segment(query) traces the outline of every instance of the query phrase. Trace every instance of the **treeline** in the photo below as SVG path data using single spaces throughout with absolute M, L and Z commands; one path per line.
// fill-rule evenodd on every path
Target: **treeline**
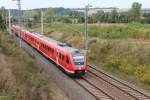
M 150 23 L 150 13 L 142 13 L 142 4 L 138 3 L 139 2 L 134 2 L 129 10 L 130 11 L 123 12 L 119 12 L 118 13 L 117 8 L 113 8 L 111 12 L 104 12 L 103 10 L 99 11 L 95 14 L 89 15 L 88 18 L 88 22 L 91 23 L 127 23 L 135 21 L 137 22 L 146 23 Z M 84 22 L 84 16 L 80 15 L 78 15 L 78 18 L 83 19 L 82 22 Z
M 40 23 L 41 17 L 41 11 L 43 11 L 44 15 L 44 22 L 49 23 L 56 21 L 67 23 L 84 23 L 84 12 L 80 12 L 70 9 L 66 9 L 61 7 L 59 8 L 46 8 L 36 9 L 28 10 L 24 10 L 20 13 L 22 13 L 22 22 L 27 23 L 28 23 L 29 26 L 32 26 L 33 23 Z M 118 13 L 117 8 L 113 8 L 111 12 L 98 11 L 96 14 L 88 15 L 88 22 L 91 23 L 128 23 L 133 21 L 137 21 L 143 23 L 150 23 L 150 13 L 141 13 L 142 4 L 138 3 L 139 2 L 134 2 L 130 10 L 126 12 L 119 12 Z M 12 20 L 13 22 L 17 22 L 18 20 L 18 10 L 11 10 Z
M 6 28 L 5 21 L 5 17 L 4 19 L 5 13 L 4 14 L 5 10 L 6 9 L 2 8 L 0 10 L 0 30 L 4 30 Z
M 140 22 L 143 23 L 150 23 L 150 13 L 142 13 L 142 4 L 138 3 L 139 2 L 134 2 L 131 7 L 129 11 L 125 12 L 119 12 L 118 13 L 117 8 L 113 8 L 111 12 L 98 11 L 96 14 L 88 15 L 88 22 L 91 23 L 128 23 L 134 21 Z M 80 12 L 69 9 L 61 8 L 48 8 L 46 9 L 42 9 L 43 13 L 44 11 L 44 16 L 45 22 L 50 22 L 57 21 L 67 23 L 84 23 L 84 12 Z M 34 9 L 36 10 L 31 10 L 31 12 L 30 12 L 32 16 L 29 17 L 34 19 L 32 20 L 36 22 L 37 22 L 38 19 L 40 21 L 41 16 L 40 15 L 41 10 L 39 9 Z M 24 17 L 24 15 L 27 11 L 26 10 L 23 14 Z

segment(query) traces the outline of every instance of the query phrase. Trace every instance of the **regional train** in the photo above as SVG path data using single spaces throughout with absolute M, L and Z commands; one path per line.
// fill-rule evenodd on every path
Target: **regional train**
M 77 49 L 66 43 L 60 42 L 45 36 L 41 34 L 30 32 L 16 25 L 12 25 L 11 29 L 12 33 L 16 34 L 18 36 L 23 40 L 29 44 L 33 47 L 35 48 L 45 56 L 47 57 L 56 63 L 61 68 L 67 72 L 68 74 L 75 75 L 84 75 L 87 71 L 87 63 L 86 54 L 81 50 Z

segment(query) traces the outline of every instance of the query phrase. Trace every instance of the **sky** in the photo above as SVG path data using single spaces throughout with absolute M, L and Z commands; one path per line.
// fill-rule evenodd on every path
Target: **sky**
M 138 2 L 142 4 L 142 8 L 150 8 L 150 0 L 123 0 L 125 1 L 121 0 L 21 0 L 22 8 L 22 9 L 27 10 L 25 9 L 41 8 L 52 7 L 56 7 L 73 8 L 81 8 L 86 7 L 84 6 L 88 4 L 92 5 L 93 9 L 95 7 L 101 7 L 99 8 L 106 7 L 111 7 L 126 8 L 130 8 L 133 2 Z M 8 9 L 16 9 L 17 7 L 17 1 L 13 0 L 0 0 L 0 7 L 3 6 Z

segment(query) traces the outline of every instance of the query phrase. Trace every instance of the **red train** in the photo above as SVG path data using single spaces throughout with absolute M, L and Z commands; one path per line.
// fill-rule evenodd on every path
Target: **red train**
M 71 47 L 71 45 L 54 40 L 43 35 L 36 33 L 32 33 L 26 30 L 22 29 L 18 26 L 14 25 L 12 25 L 11 31 L 17 35 L 32 46 L 42 53 L 47 57 L 49 58 L 66 71 L 67 73 L 75 75 L 84 75 L 86 73 L 87 69 L 87 65 L 86 54 L 85 54 L 81 51 L 75 48 Z M 20 32 L 21 34 L 18 33 Z

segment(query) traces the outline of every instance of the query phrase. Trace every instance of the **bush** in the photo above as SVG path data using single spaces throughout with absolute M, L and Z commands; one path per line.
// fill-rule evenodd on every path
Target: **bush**
M 4 93 L 0 93 L 0 100 L 16 100 L 16 94 L 13 92 L 2 92 Z
M 109 55 L 107 58 L 107 62 L 106 60 L 107 64 L 106 62 L 105 67 L 107 67 L 114 70 L 118 70 L 120 65 L 121 65 L 120 59 L 116 56 L 114 55 Z
M 109 52 L 113 47 L 113 45 L 109 42 L 105 43 L 104 42 L 104 46 L 103 44 L 100 49 L 100 53 L 105 53 L 105 54 Z
M 146 71 L 148 72 L 146 74 L 145 72 L 141 78 L 142 81 L 146 84 L 150 85 L 150 71 Z

